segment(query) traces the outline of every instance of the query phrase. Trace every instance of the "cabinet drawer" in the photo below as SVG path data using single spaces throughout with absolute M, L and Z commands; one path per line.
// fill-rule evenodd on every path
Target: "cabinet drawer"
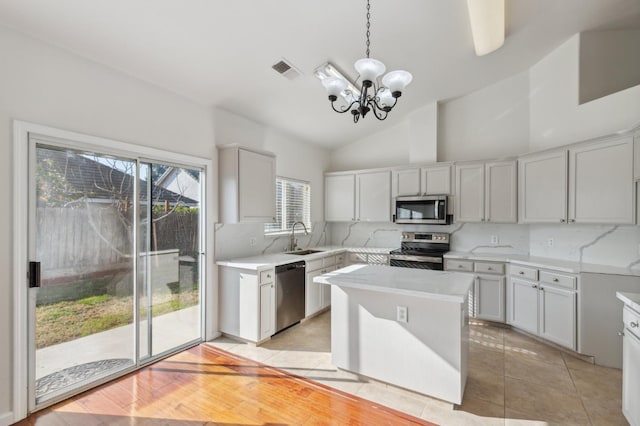
M 274 280 L 274 270 L 270 269 L 269 270 L 261 271 L 260 274 L 260 278 L 259 280 L 260 284 L 264 284 L 273 282 Z
M 322 259 L 323 261 L 323 267 L 328 267 L 332 266 L 336 264 L 336 257 L 334 256 L 329 256 Z
M 551 272 L 544 271 L 540 271 L 539 276 L 539 280 L 542 282 L 554 285 L 555 286 L 576 290 L 576 277 L 574 276 L 563 275 Z
M 516 265 L 510 265 L 510 273 L 511 275 L 535 281 L 539 280 L 538 279 L 538 270 L 533 268 L 524 267 Z
M 345 260 L 345 254 L 344 253 L 336 255 L 336 264 L 343 264 Z
M 623 319 L 624 327 L 634 332 L 638 336 L 640 336 L 640 314 L 636 312 L 629 307 L 624 305 L 623 312 Z
M 323 260 L 325 259 L 319 258 L 321 259 L 307 260 L 305 261 L 306 265 L 306 272 L 311 272 L 322 268 L 323 266 Z
M 463 260 L 449 259 L 445 259 L 445 264 L 444 269 L 451 271 L 458 271 L 473 272 L 473 267 L 474 261 Z
M 505 271 L 505 265 L 501 263 L 480 262 L 476 261 L 474 265 L 474 271 L 480 273 L 493 274 L 504 275 Z

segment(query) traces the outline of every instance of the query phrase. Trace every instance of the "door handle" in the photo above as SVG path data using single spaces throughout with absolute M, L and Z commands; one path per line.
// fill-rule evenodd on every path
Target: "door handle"
M 29 288 L 39 288 L 41 283 L 41 263 L 39 262 L 29 261 Z

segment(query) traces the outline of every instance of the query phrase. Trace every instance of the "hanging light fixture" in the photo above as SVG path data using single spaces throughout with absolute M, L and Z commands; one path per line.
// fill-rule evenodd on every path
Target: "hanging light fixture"
M 354 67 L 359 74 L 360 88 L 357 88 L 351 83 L 330 64 L 326 63 L 315 70 L 315 74 L 321 81 L 328 93 L 328 98 L 334 111 L 341 113 L 350 111 L 353 117 L 354 123 L 363 118 L 371 111 L 378 120 L 385 120 L 388 114 L 395 106 L 404 89 L 412 80 L 412 76 L 409 72 L 401 70 L 391 71 L 382 77 L 382 85 L 377 84 L 378 78 L 385 73 L 386 67 L 381 61 L 370 58 L 370 0 L 367 0 L 366 29 L 366 57 L 355 62 Z

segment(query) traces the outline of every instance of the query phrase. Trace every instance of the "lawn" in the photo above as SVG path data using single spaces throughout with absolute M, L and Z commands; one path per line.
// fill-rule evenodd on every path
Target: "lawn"
M 132 323 L 133 319 L 133 296 L 115 296 L 104 294 L 96 296 L 91 296 L 73 301 L 63 301 L 36 307 L 36 349 L 42 348 Z M 173 293 L 154 295 L 154 304 L 151 312 L 154 317 L 185 308 L 196 305 L 199 299 L 198 289 L 189 292 Z M 147 307 L 141 307 L 140 312 L 142 318 L 147 316 Z

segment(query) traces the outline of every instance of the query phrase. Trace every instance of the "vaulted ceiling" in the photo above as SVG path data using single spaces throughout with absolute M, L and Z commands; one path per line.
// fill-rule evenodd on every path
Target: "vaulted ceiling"
M 332 111 L 320 82 L 313 75 L 313 69 L 328 60 L 354 79 L 353 62 L 365 54 L 365 0 L 357 0 L 0 0 L 0 23 L 12 28 L 186 97 L 203 105 L 221 108 L 284 131 L 309 142 L 327 146 L 344 144 L 398 123 L 412 111 L 428 103 L 460 96 L 527 69 L 575 33 L 592 30 L 628 28 L 640 28 L 640 0 L 507 0 L 507 37 L 504 47 L 484 57 L 475 56 L 465 0 L 371 0 L 371 56 L 383 61 L 389 69 L 406 69 L 415 76 L 390 118 L 381 123 L 371 116 L 353 125 L 349 114 L 339 115 Z M 270 68 L 284 57 L 302 72 L 302 77 L 289 81 Z

